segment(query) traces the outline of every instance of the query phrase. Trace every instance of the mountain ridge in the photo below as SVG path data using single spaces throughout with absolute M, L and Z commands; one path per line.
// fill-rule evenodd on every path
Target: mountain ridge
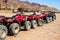
M 31 4 L 29 1 L 25 1 L 15 0 L 0 0 L 0 7 L 4 7 L 2 6 L 9 8 L 14 8 L 19 7 L 24 8 L 28 8 L 36 10 L 46 10 L 57 11 L 57 9 L 53 7 L 50 7 L 46 5 L 42 5 L 37 3 L 32 2 Z

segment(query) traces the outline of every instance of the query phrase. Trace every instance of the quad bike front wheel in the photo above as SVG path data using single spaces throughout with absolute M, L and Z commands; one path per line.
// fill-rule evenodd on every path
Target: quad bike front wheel
M 32 20 L 31 23 L 31 28 L 36 28 L 37 26 L 37 21 L 36 20 Z
M 46 17 L 46 23 L 50 23 L 50 18 L 48 17 Z
M 50 17 L 50 22 L 52 22 L 53 17 Z
M 31 25 L 30 21 L 25 21 L 24 25 L 24 29 L 27 31 L 30 30 L 31 26 Z

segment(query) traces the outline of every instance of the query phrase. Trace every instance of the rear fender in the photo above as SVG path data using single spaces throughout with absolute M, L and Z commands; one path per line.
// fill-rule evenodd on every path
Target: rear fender
M 37 20 L 41 18 L 40 15 L 35 15 L 35 19 Z
M 29 15 L 28 20 L 34 20 L 34 16 L 30 16 Z
M 22 21 L 23 17 L 24 16 L 19 15 L 17 17 L 16 15 L 15 21 Z
M 49 15 L 47 14 L 43 14 L 43 17 L 47 17 Z
M 23 16 L 23 20 L 26 21 L 24 20 L 28 20 L 28 16 Z
M 5 18 L 4 21 L 7 23 L 12 22 L 16 19 L 12 18 Z

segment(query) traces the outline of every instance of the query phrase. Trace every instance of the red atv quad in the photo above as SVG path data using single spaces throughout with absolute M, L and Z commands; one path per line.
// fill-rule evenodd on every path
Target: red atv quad
M 56 16 L 55 13 L 54 13 L 50 11 L 43 11 L 41 15 L 43 18 L 44 21 L 45 19 L 46 23 L 48 23 L 54 21 L 55 18 L 56 20 Z
M 7 27 L 2 23 L 4 23 L 4 19 L 5 17 L 4 16 L 0 16 L 0 38 L 4 39 L 7 35 L 8 34 L 8 30 Z
M 49 23 L 50 21 L 49 16 L 48 18 L 48 13 L 42 12 L 43 13 L 39 15 L 43 18 L 44 22 Z
M 30 21 L 27 20 L 28 16 L 19 14 L 16 15 L 11 17 L 6 17 L 4 21 L 5 21 L 4 26 L 5 24 L 8 28 L 8 31 L 10 35 L 16 35 L 20 30 L 23 25 L 25 30 L 30 30 L 31 26 L 31 25 Z
M 30 21 L 31 21 L 32 28 L 33 28 L 37 27 L 38 26 L 36 25 L 41 26 L 43 25 L 43 21 L 41 16 L 35 13 L 31 15 L 30 15 L 28 19 Z
M 31 29 L 31 23 L 28 19 L 28 16 L 26 15 L 22 15 L 23 17 L 21 23 L 22 26 L 24 26 L 24 29 L 27 31 Z
M 7 26 L 8 30 L 8 34 L 11 35 L 15 35 L 19 33 L 20 29 L 20 24 L 18 20 L 14 18 L 10 17 L 5 17 L 4 21 L 4 25 Z
M 28 21 L 28 16 L 26 15 L 18 14 L 14 16 L 13 17 L 19 20 L 22 28 L 23 25 L 25 27 L 23 28 L 27 31 L 30 30 L 31 26 L 31 24 L 29 20 Z

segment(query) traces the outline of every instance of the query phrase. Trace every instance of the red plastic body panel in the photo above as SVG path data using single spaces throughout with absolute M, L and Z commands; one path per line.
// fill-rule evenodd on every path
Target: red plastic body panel
M 14 18 L 5 18 L 4 21 L 8 23 L 9 22 L 13 22 L 14 20 Z
M 40 15 L 34 15 L 34 19 L 37 20 L 41 18 Z
M 0 16 L 0 21 L 3 20 L 2 16 L 1 18 Z
M 42 17 L 47 17 L 48 15 L 48 13 L 44 13 L 46 14 L 42 14 Z
M 24 15 L 23 16 L 23 20 L 22 18 L 23 21 L 28 20 L 28 16 Z
M 29 20 L 34 20 L 34 17 L 33 16 L 29 16 Z
M 4 16 L 0 16 L 0 20 L 1 22 L 4 18 Z
M 22 21 L 23 17 L 22 15 L 17 15 L 15 19 L 17 21 Z
M 37 20 L 41 18 L 41 16 L 36 14 L 35 14 L 31 16 L 29 16 L 29 20 Z

